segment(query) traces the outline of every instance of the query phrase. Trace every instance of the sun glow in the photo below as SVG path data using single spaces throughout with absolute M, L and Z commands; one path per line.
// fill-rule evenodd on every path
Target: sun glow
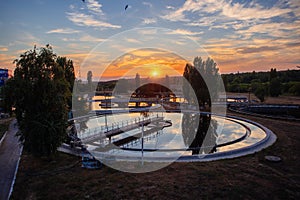
M 185 60 L 179 56 L 173 53 L 163 51 L 155 49 L 138 49 L 140 50 L 135 50 L 127 53 L 123 55 L 116 59 L 106 67 L 104 72 L 101 72 L 102 76 L 109 79 L 117 79 L 121 77 L 126 78 L 134 78 L 137 73 L 144 78 L 148 77 L 151 78 L 163 78 L 165 75 L 174 76 L 182 75 L 185 66 L 188 61 Z M 95 69 L 92 73 L 94 74 Z
M 158 77 L 159 76 L 159 72 L 157 70 L 153 70 L 151 73 L 151 76 L 154 77 Z

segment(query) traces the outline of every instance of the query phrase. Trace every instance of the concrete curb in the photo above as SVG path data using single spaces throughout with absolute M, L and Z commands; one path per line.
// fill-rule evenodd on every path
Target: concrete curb
M 276 141 L 277 140 L 277 136 L 269 129 L 262 125 L 254 121 L 240 117 L 227 115 L 226 117 L 229 117 L 235 119 L 242 120 L 246 122 L 254 125 L 258 127 L 263 130 L 266 134 L 266 137 L 260 141 L 256 143 L 246 147 L 241 147 L 243 148 L 212 154 L 208 154 L 204 157 L 199 159 L 197 156 L 185 156 L 180 158 L 177 162 L 199 162 L 204 161 L 202 162 L 229 159 L 240 157 L 253 154 L 273 145 Z
M 7 131 L 6 131 L 2 137 L 0 141 L 0 146 L 1 146 L 4 139 L 6 137 Z
M 9 193 L 8 198 L 8 200 L 9 200 L 13 191 L 14 184 L 16 179 L 17 174 L 19 165 L 20 162 L 23 149 L 23 144 L 21 147 L 19 156 L 15 170 L 13 180 L 11 184 Z

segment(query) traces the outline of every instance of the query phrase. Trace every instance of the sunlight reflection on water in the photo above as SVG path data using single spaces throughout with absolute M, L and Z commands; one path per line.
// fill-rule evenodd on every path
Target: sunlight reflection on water
M 191 155 L 191 151 L 178 151 L 178 149 L 186 149 L 190 147 L 185 144 L 182 134 L 182 122 L 183 113 L 164 113 L 163 115 L 166 120 L 171 120 L 172 126 L 163 128 L 148 135 L 144 136 L 144 149 L 169 150 L 171 151 L 163 151 L 144 152 L 144 156 L 159 156 L 166 157 L 170 156 Z M 260 128 L 252 124 L 239 120 L 228 120 L 214 115 L 211 120 L 215 120 L 217 125 L 223 123 L 223 126 L 217 126 L 216 133 L 217 136 L 215 142 L 217 145 L 233 141 L 245 135 L 247 131 L 245 126 L 251 129 L 251 133 L 241 141 L 228 145 L 216 148 L 216 152 L 224 152 L 249 146 L 258 142 L 265 138 L 266 136 L 265 132 Z M 143 118 L 140 113 L 128 113 L 124 114 L 106 115 L 108 127 L 118 126 L 121 127 L 136 121 L 144 119 Z M 91 119 L 87 122 L 88 129 L 79 135 L 82 137 L 87 136 L 92 129 L 105 129 L 105 117 L 102 116 L 97 118 Z M 87 145 L 89 151 L 102 151 L 101 148 L 109 143 L 109 139 L 107 137 L 106 139 L 95 141 Z M 112 142 L 114 142 L 136 134 L 141 133 L 141 127 L 140 127 L 112 137 Z M 112 149 L 107 152 L 116 155 L 137 156 L 141 155 L 139 151 L 130 151 L 118 149 Z M 121 146 L 122 147 L 134 149 L 141 149 L 141 139 L 138 137 L 128 143 Z M 150 125 L 145 127 L 145 131 L 151 129 Z M 149 115 L 151 116 L 160 115 L 155 112 Z M 201 147 L 205 149 L 205 146 Z

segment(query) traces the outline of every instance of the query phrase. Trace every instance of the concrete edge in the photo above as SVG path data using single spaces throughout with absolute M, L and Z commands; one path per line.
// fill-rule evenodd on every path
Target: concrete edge
M 179 162 L 202 162 L 219 160 L 235 158 L 253 154 L 267 148 L 275 143 L 277 139 L 277 137 L 271 130 L 260 124 L 251 120 L 239 117 L 233 116 L 226 116 L 228 117 L 236 119 L 241 120 L 259 127 L 260 128 L 266 133 L 266 137 L 257 143 L 254 144 L 246 147 L 229 151 L 212 154 L 208 154 L 208 155 L 204 157 L 198 156 L 191 156 L 181 157 L 176 161 Z
M 3 134 L 3 135 L 0 141 L 0 146 L 1 146 L 4 139 L 6 137 L 7 131 Z
M 211 154 L 201 155 L 193 155 L 187 156 L 171 157 L 167 158 L 163 157 L 158 157 L 152 158 L 144 157 L 143 160 L 146 162 L 203 162 L 219 160 L 235 158 L 253 154 L 262 150 L 272 145 L 276 142 L 277 137 L 271 130 L 260 124 L 251 120 L 240 117 L 228 115 L 224 116 L 216 114 L 215 115 L 221 117 L 234 119 L 244 121 L 259 127 L 266 133 L 266 137 L 260 141 L 256 143 L 249 146 L 236 149 L 228 151 Z M 141 157 L 120 156 L 114 156 L 108 155 L 101 153 L 97 153 L 106 160 L 117 161 L 129 161 L 129 160 L 134 162 L 142 160 Z M 67 153 L 78 156 L 78 152 L 72 151 L 62 146 L 57 150 Z
M 15 170 L 13 180 L 11 184 L 9 193 L 8 198 L 8 200 L 9 200 L 12 194 L 14 185 L 15 183 L 16 178 L 18 170 L 19 165 L 21 158 L 21 157 L 23 150 L 23 145 L 21 145 L 19 156 Z

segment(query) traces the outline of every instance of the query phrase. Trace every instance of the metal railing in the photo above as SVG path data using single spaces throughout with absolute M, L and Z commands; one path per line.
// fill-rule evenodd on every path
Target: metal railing
M 102 138 L 111 137 L 121 131 L 128 131 L 137 128 L 143 124 L 145 124 L 161 120 L 164 118 L 157 114 L 156 116 L 152 117 L 139 117 L 135 118 L 132 120 L 126 120 L 118 122 L 114 122 L 109 125 L 106 126 L 104 125 L 92 128 L 88 128 L 85 132 L 80 132 L 78 133 L 78 137 L 84 142 L 94 140 L 98 138 L 100 139 Z

